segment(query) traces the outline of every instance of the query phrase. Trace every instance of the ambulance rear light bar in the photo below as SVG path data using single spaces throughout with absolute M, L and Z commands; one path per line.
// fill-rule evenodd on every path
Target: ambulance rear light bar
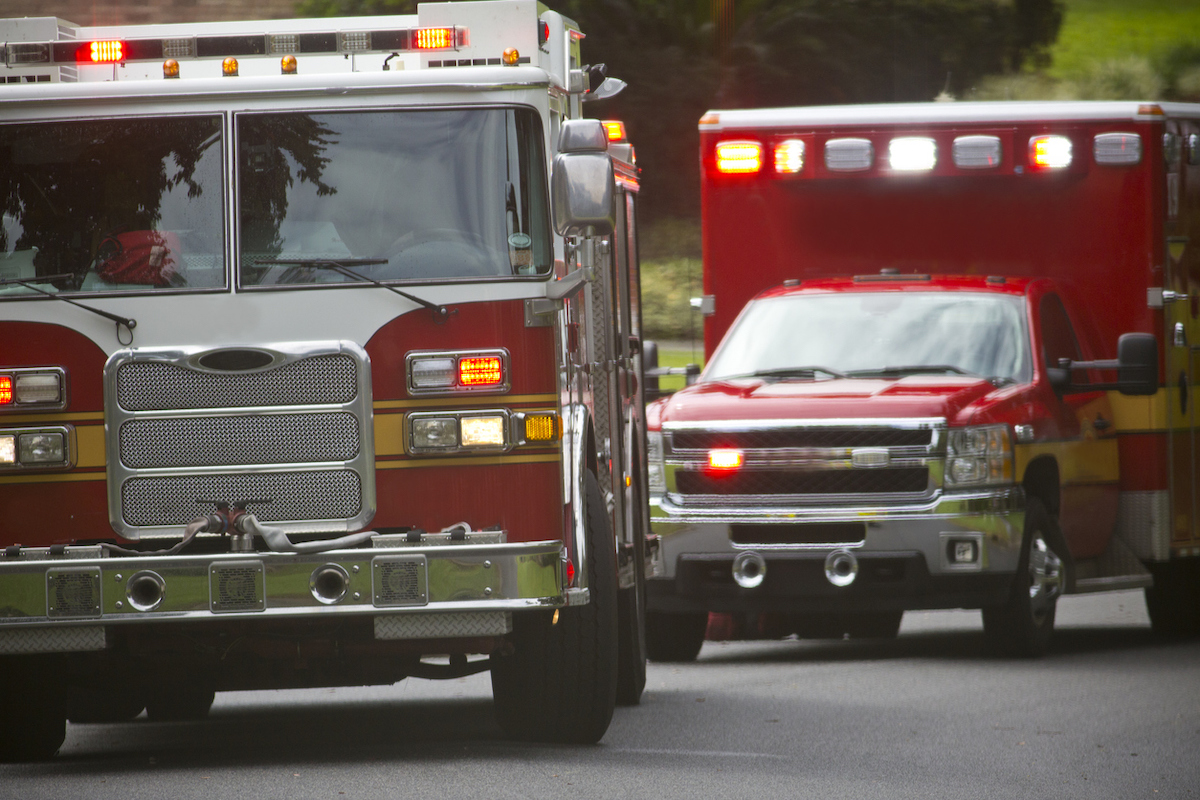
M 952 158 L 955 166 L 961 169 L 988 169 L 1000 166 L 1002 159 L 1002 147 L 1001 140 L 998 136 L 990 135 L 966 135 L 955 137 L 952 147 Z
M 291 54 L 314 54 L 413 51 L 454 51 L 469 45 L 469 32 L 466 27 L 445 27 L 385 30 L 181 37 L 146 39 L 9 43 L 3 49 L 3 60 L 8 67 L 38 64 L 78 64 L 198 58 L 217 58 Z

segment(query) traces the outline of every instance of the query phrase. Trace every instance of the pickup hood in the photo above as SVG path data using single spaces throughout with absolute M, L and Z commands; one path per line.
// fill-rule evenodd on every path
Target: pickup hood
M 746 379 L 700 383 L 675 393 L 662 407 L 661 420 L 666 423 L 736 420 L 942 417 L 953 423 L 965 407 L 997 389 L 987 380 L 955 375 L 916 375 L 897 379 L 766 380 Z

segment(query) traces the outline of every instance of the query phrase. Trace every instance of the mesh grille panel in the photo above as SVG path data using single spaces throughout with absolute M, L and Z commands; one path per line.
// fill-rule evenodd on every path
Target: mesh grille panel
M 252 564 L 224 565 L 213 565 L 210 575 L 211 606 L 213 611 L 259 610 L 265 607 L 262 588 L 263 582 L 261 563 L 256 562 Z
M 95 617 L 100 615 L 100 570 L 91 568 L 75 570 L 52 570 L 47 573 L 47 592 L 49 601 L 48 616 L 53 618 L 74 617 Z
M 425 603 L 425 565 L 422 560 L 412 559 L 392 559 L 376 559 L 374 566 L 375 597 L 373 602 L 377 606 L 394 606 L 420 604 Z
M 359 449 L 358 425 L 354 416 L 346 413 L 271 415 L 169 419 L 136 419 L 122 425 L 120 435 L 121 461 L 131 468 L 154 468 L 212 466 L 227 464 L 268 464 L 346 461 L 355 457 Z
M 748 471 L 727 475 L 713 475 L 701 472 L 680 471 L 676 473 L 678 492 L 685 494 L 716 495 L 793 495 L 816 494 L 903 493 L 922 493 L 928 488 L 928 468 L 912 468 L 828 471 L 824 472 Z
M 267 499 L 273 502 L 252 505 L 251 510 L 261 522 L 351 519 L 359 513 L 362 501 L 360 478 L 349 469 L 305 472 L 140 478 L 129 479 L 122 488 L 122 507 L 124 519 L 131 526 L 185 525 L 193 519 L 212 510 L 212 505 L 196 502 L 202 499 Z
M 917 430 L 886 428 L 811 428 L 805 429 L 727 432 L 699 431 L 676 431 L 670 436 L 674 449 L 706 449 L 720 447 L 758 448 L 839 448 L 927 446 L 932 442 L 932 429 Z
M 357 395 L 357 373 L 354 359 L 344 353 L 309 357 L 266 371 L 227 373 L 200 372 L 164 362 L 132 362 L 121 365 L 118 372 L 117 395 L 121 407 L 130 411 L 278 406 L 283 405 L 348 403 Z

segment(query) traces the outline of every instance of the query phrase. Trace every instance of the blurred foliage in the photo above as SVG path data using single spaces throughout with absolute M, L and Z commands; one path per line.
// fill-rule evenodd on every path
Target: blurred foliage
M 646 338 L 660 340 L 666 339 L 675 340 L 702 339 L 703 331 L 702 319 L 698 311 L 691 308 L 690 297 L 701 295 L 702 283 L 700 258 L 675 258 L 642 260 L 642 309 L 644 334 Z

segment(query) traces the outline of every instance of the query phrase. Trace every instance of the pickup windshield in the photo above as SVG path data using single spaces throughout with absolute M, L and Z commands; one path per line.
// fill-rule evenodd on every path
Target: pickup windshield
M 531 109 L 478 108 L 472 109 L 394 110 L 327 113 L 242 113 L 237 118 L 239 165 L 240 282 L 243 287 L 358 282 L 354 273 L 369 281 L 421 281 L 531 276 L 548 273 L 552 262 L 541 123 Z M 352 273 L 325 268 L 332 261 L 355 264 Z
M 997 383 L 1028 382 L 1032 373 L 1024 306 L 1020 298 L 967 292 L 848 292 L 843 294 L 797 295 L 768 298 L 752 302 L 730 330 L 701 378 L 706 382 L 754 376 L 772 380 L 821 380 L 836 377 L 898 378 L 918 374 L 975 375 Z
M 38 290 L 54 292 L 136 292 L 225 287 L 221 118 L 217 115 L 143 118 L 95 119 L 0 125 L 0 298 L 42 297 Z

